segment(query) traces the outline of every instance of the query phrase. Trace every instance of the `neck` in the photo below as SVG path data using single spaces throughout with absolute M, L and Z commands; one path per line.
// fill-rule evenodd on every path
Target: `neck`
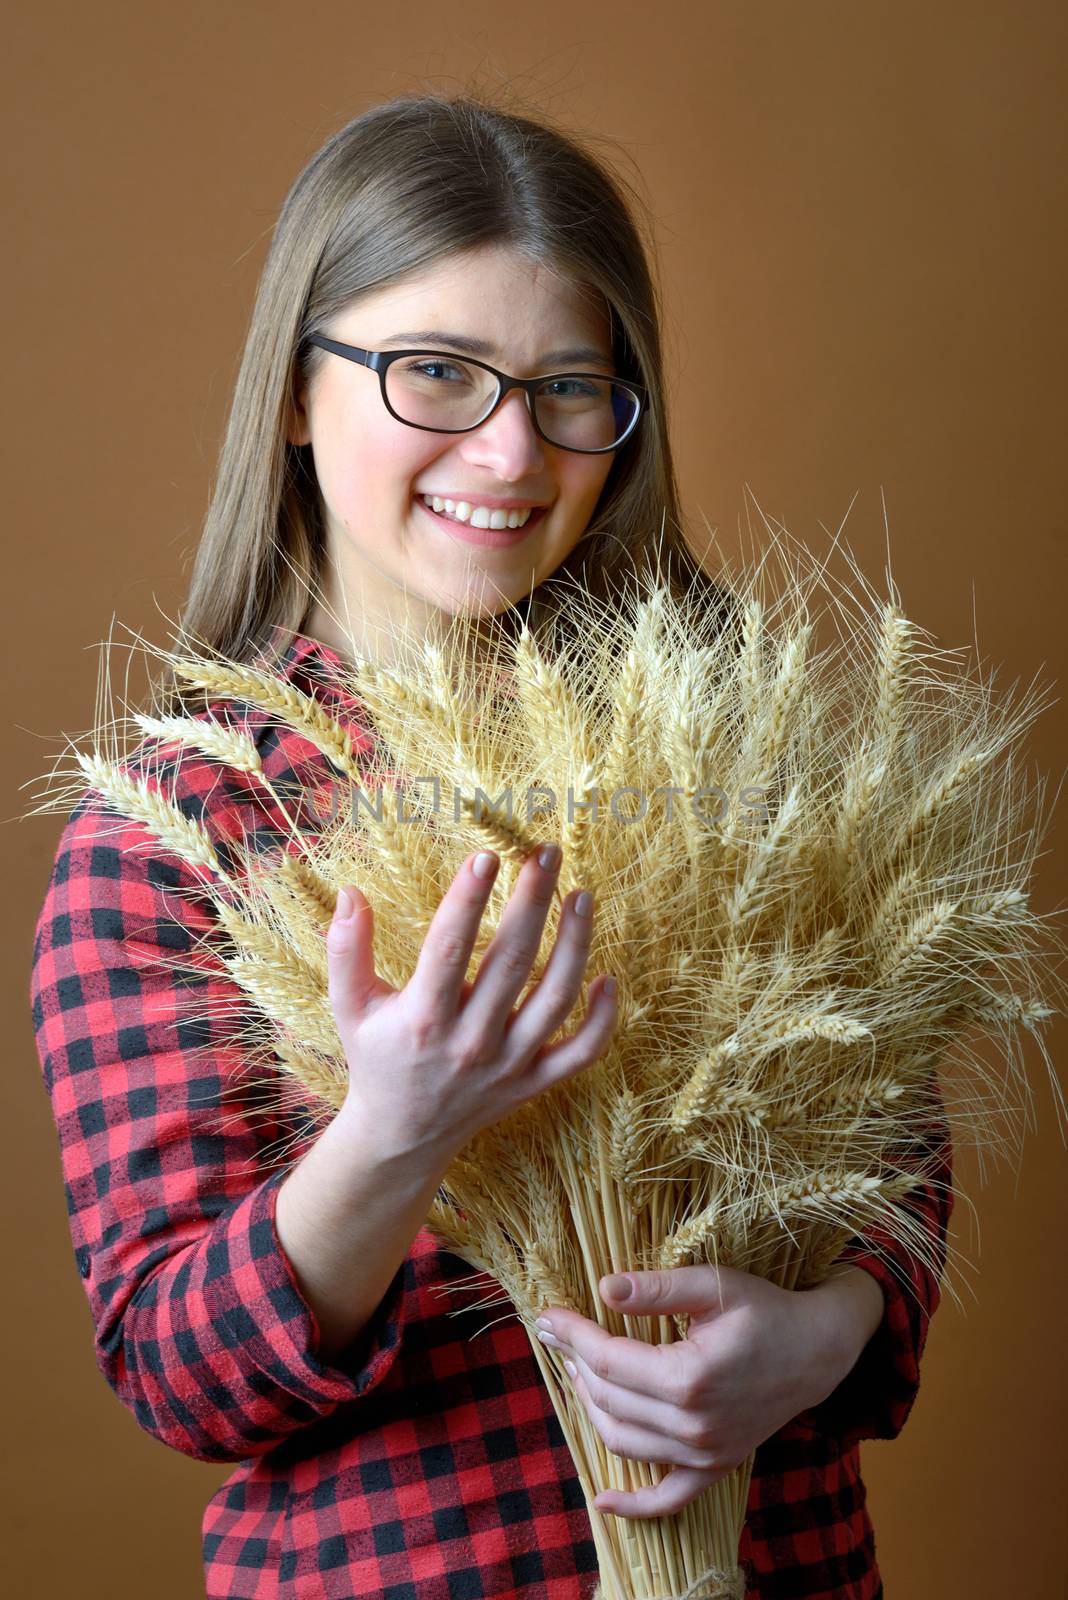
M 418 635 L 413 629 L 398 637 L 396 622 L 378 622 L 366 615 L 351 618 L 351 627 L 343 627 L 320 605 L 315 606 L 303 631 L 310 637 L 330 647 L 346 662 L 364 659 L 386 668 L 395 668 L 403 664 L 406 642 L 409 646 L 419 636 L 443 641 L 452 618 L 440 612 L 427 619 L 427 624 Z M 460 633 L 466 658 L 470 666 L 486 666 L 490 655 L 489 628 L 484 619 L 480 619 Z

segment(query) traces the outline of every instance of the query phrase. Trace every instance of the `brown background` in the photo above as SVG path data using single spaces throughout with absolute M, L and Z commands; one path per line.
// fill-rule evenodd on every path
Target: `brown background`
M 278 208 L 296 173 L 334 128 L 377 101 L 417 88 L 512 85 L 572 126 L 622 141 L 655 208 L 665 290 L 674 424 L 685 502 L 730 540 L 762 508 L 819 552 L 841 523 L 873 585 L 882 589 L 886 530 L 905 609 L 947 645 L 978 643 L 1006 677 L 1064 679 L 1066 260 L 1065 105 L 1068 29 L 1062 4 L 742 2 L 646 6 L 551 0 L 506 15 L 500 4 L 204 3 L 149 7 L 107 2 L 9 8 L 2 84 L 10 246 L 5 258 L 9 614 L 8 861 L 7 1263 L 4 1568 L 12 1595 L 188 1597 L 200 1593 L 199 1518 L 208 1496 L 229 1471 L 181 1457 L 142 1432 L 96 1373 L 87 1308 L 70 1247 L 55 1135 L 34 1047 L 27 1001 L 31 940 L 60 826 L 54 816 L 16 822 L 62 731 L 79 732 L 91 719 L 98 645 L 112 617 L 161 641 L 181 604 L 258 272 Z M 957 1172 L 976 1209 L 958 1201 L 955 1242 L 973 1261 L 962 1315 L 947 1298 L 932 1326 L 919 1401 L 900 1439 L 866 1445 L 863 1462 L 890 1600 L 1051 1600 L 1064 1594 L 1065 1411 L 1063 1245 L 1066 1156 L 1035 1051 L 1038 1120 L 1018 1176 L 1003 1166 L 983 1186 L 970 1159 Z M 1056 704 L 1032 735 L 1031 752 L 1056 787 L 1062 771 L 1066 712 Z M 1035 902 L 1046 911 L 1064 897 L 1064 818 L 1050 831 Z

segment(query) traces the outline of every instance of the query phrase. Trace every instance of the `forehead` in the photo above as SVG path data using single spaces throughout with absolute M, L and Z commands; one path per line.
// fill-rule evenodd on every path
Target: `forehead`
M 369 344 L 414 330 L 450 329 L 486 341 L 497 355 L 513 352 L 537 355 L 553 344 L 580 339 L 610 357 L 610 322 L 602 295 L 583 284 L 508 247 L 486 246 L 447 258 L 353 301 L 338 320 L 339 338 L 358 336 Z

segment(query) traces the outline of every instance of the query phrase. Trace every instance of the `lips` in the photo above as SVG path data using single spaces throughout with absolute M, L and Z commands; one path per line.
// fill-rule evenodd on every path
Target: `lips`
M 514 511 L 529 511 L 527 521 L 523 524 L 524 528 L 543 514 L 549 508 L 543 505 L 533 505 L 529 502 L 510 505 L 503 502 L 497 503 L 487 500 L 472 500 L 467 502 L 473 510 L 484 509 L 492 513 L 501 509 L 507 513 Z M 426 509 L 450 521 L 462 521 L 444 508 L 440 511 L 426 504 L 425 491 L 416 496 Z M 465 500 L 464 496 L 436 496 L 432 497 L 443 500 L 451 499 L 455 505 Z M 464 525 L 470 525 L 469 517 Z M 521 531 L 516 528 L 507 531 Z
M 492 548 L 506 548 L 520 543 L 540 521 L 547 512 L 548 507 L 535 507 L 523 527 L 512 529 L 479 528 L 450 516 L 443 511 L 438 513 L 425 504 L 421 496 L 415 496 L 415 502 L 426 515 L 448 528 L 450 536 L 466 543 Z

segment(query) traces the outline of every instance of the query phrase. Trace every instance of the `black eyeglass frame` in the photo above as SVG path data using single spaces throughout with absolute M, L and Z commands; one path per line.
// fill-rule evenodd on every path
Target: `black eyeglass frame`
M 402 424 L 425 431 L 454 434 L 472 431 L 481 426 L 494 414 L 508 393 L 517 388 L 526 390 L 528 410 L 533 425 L 539 436 L 554 447 L 584 454 L 599 454 L 617 450 L 632 437 L 645 409 L 648 391 L 646 387 L 632 380 L 602 373 L 580 372 L 551 373 L 527 379 L 517 378 L 475 358 L 451 352 L 421 348 L 374 352 L 344 343 L 317 334 L 308 336 L 306 342 L 370 368 L 379 376 L 382 399 L 388 412 Z M 411 422 L 399 415 L 390 404 L 386 390 L 386 372 L 394 360 L 412 356 L 433 357 L 477 366 L 493 375 L 498 384 L 498 394 L 486 414 L 476 423 L 462 429 L 433 428 L 428 425 Z M 611 445 L 588 450 L 559 443 L 544 432 L 537 418 L 534 402 L 536 389 L 552 379 L 589 377 L 617 384 L 633 393 L 637 402 L 635 415 L 625 434 Z

